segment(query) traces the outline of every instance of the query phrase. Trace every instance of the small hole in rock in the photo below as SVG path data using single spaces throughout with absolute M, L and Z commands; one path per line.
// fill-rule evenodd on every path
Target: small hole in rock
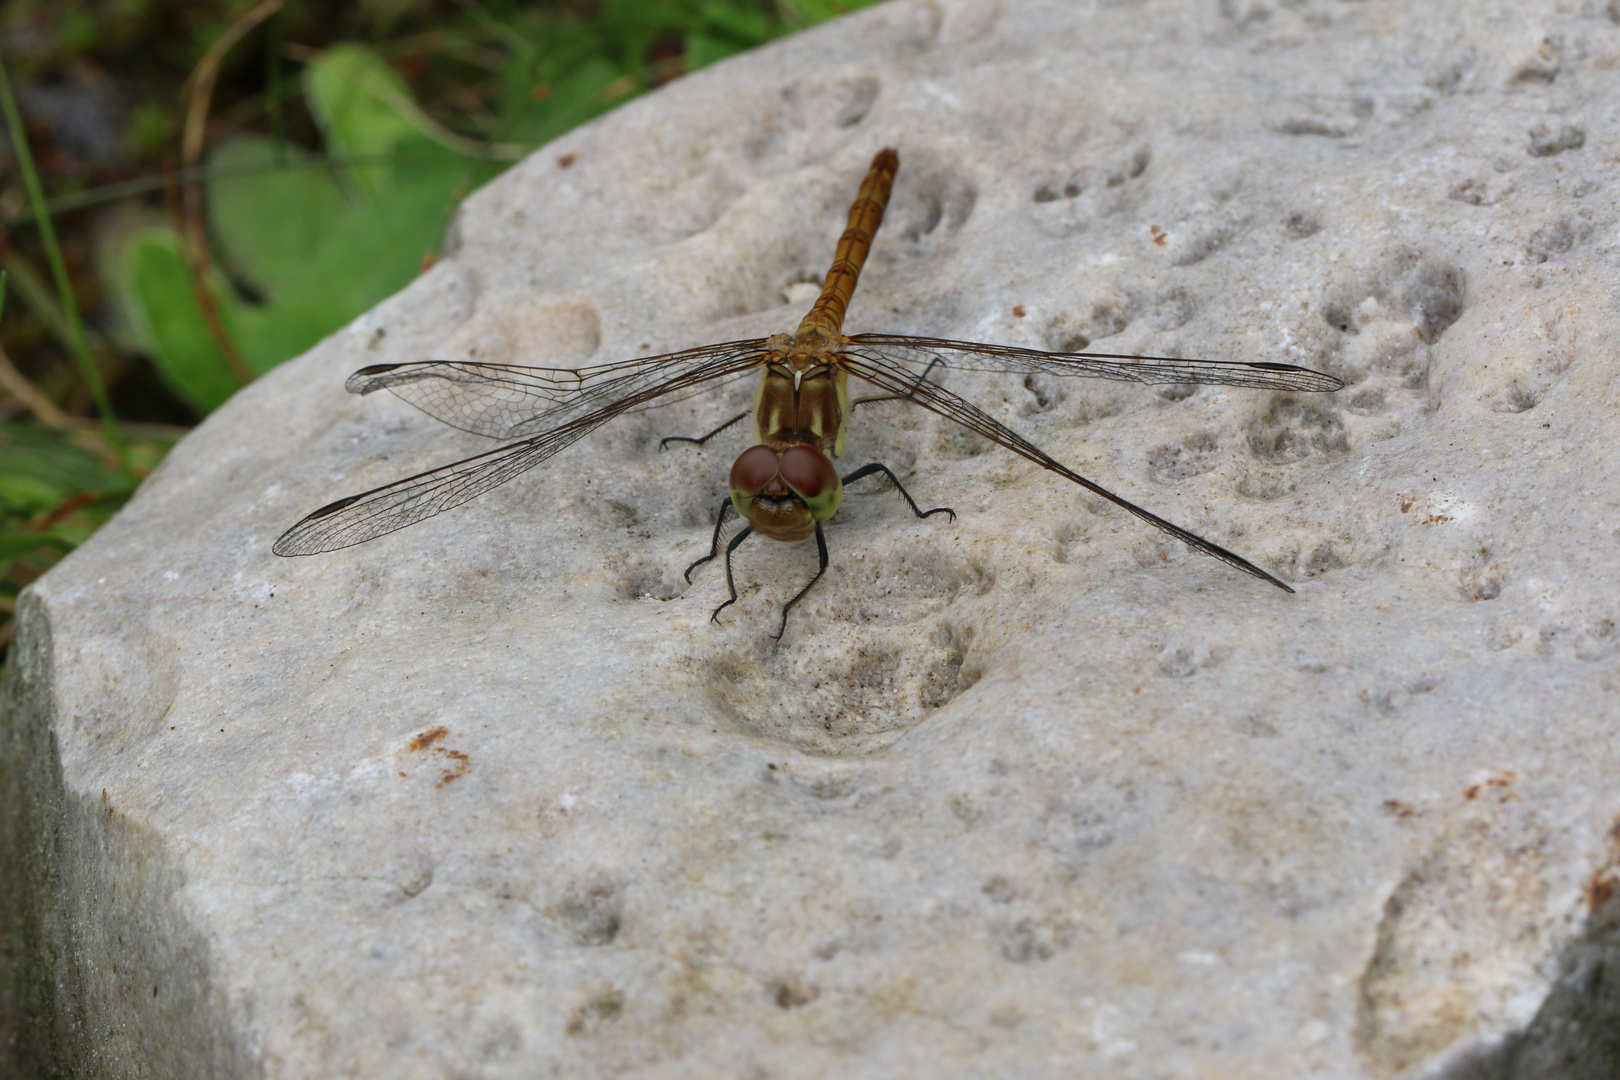
M 1315 218 L 1305 213 L 1296 211 L 1290 214 L 1284 219 L 1283 226 L 1288 236 L 1295 239 L 1304 239 L 1314 235 L 1319 232 L 1322 226 Z
M 1528 240 L 1525 250 L 1531 264 L 1542 264 L 1567 252 L 1577 243 L 1584 231 L 1579 222 L 1565 219 L 1544 226 L 1536 230 Z
M 1331 571 L 1345 568 L 1349 564 L 1330 543 L 1316 547 L 1303 565 L 1306 576 L 1313 577 Z
M 937 198 L 926 198 L 923 203 L 922 212 L 901 230 L 903 236 L 910 241 L 916 242 L 935 231 L 943 217 L 943 206 Z
M 1523 413 L 1537 407 L 1541 398 L 1531 389 L 1516 383 L 1507 388 L 1501 396 L 1498 411 L 1511 414 Z
M 1528 154 L 1537 157 L 1547 157 L 1578 149 L 1584 146 L 1586 138 L 1586 131 L 1577 125 L 1569 124 L 1563 125 L 1555 131 L 1545 124 L 1539 124 L 1529 132 Z
M 867 77 L 858 80 L 852 89 L 849 99 L 835 120 L 835 125 L 840 128 L 848 128 L 859 124 L 870 112 L 878 97 L 881 85 L 876 78 Z
M 784 1010 L 798 1008 L 813 1002 L 819 995 L 817 988 L 804 986 L 797 980 L 781 980 L 774 984 L 772 996 L 778 1007 Z
M 1303 460 L 1315 454 L 1341 454 L 1348 450 L 1347 438 L 1342 423 L 1332 407 L 1280 397 L 1275 399 L 1265 415 L 1251 431 L 1248 440 L 1251 453 L 1262 461 L 1273 464 L 1285 464 Z

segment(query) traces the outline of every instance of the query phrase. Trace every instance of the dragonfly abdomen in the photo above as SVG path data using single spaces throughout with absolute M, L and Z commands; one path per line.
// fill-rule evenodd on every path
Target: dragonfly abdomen
M 897 151 L 885 148 L 876 155 L 851 207 L 847 228 L 840 238 L 820 296 L 800 324 L 798 335 L 817 330 L 835 337 L 841 329 L 848 305 L 869 252 L 876 232 L 881 224 L 899 162 Z

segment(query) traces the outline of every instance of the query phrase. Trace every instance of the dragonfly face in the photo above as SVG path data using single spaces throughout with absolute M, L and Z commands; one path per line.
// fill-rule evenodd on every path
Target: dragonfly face
M 817 524 L 834 516 L 841 502 L 843 484 L 828 457 L 814 446 L 798 443 L 783 451 L 763 443 L 751 447 L 738 457 L 732 468 L 729 485 L 731 504 L 764 536 L 785 541 L 799 541 L 812 535 Z

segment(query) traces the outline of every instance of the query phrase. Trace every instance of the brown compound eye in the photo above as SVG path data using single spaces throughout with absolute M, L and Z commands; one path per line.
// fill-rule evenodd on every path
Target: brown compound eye
M 782 455 L 779 466 L 780 473 L 791 489 L 802 498 L 809 501 L 821 498 L 838 489 L 840 482 L 836 472 L 826 456 L 813 448 L 805 446 L 795 446 Z
M 730 474 L 730 490 L 748 496 L 755 496 L 778 475 L 779 459 L 777 452 L 765 445 L 755 445 L 742 453 L 735 461 Z

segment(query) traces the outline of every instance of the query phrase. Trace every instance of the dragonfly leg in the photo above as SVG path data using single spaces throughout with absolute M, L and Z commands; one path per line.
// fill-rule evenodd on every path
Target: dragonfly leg
M 714 559 L 719 554 L 721 533 L 730 515 L 736 513 L 735 507 L 728 496 L 722 504 L 718 513 L 712 541 L 710 553 L 693 562 L 685 571 L 685 579 L 689 585 L 691 581 L 691 573 L 699 566 Z
M 672 436 L 666 437 L 660 440 L 659 448 L 661 452 L 667 449 L 668 445 L 673 442 L 689 443 L 701 446 L 714 437 L 747 417 L 749 412 L 743 412 L 732 418 L 713 430 L 699 437 Z
M 890 401 L 909 400 L 916 400 L 908 395 L 895 393 L 857 398 L 851 404 L 851 411 L 861 405 Z M 927 382 L 933 370 L 943 362 L 939 356 L 935 356 L 923 373 L 917 380 L 915 386 Z
M 942 512 L 948 514 L 953 522 L 956 517 L 953 509 L 948 507 L 938 507 L 925 512 L 920 510 L 915 502 L 891 471 L 883 464 L 873 463 L 853 471 L 842 478 L 842 483 L 846 486 L 870 476 L 879 475 L 900 494 L 916 517 L 923 518 Z
M 785 632 L 789 612 L 811 589 L 825 572 L 829 564 L 829 555 L 821 522 L 817 522 L 815 532 L 818 549 L 819 564 L 817 573 L 797 594 L 784 605 L 781 625 L 777 633 L 771 636 L 779 642 Z
M 733 577 L 731 558 L 733 552 L 753 531 L 753 526 L 749 525 L 737 533 L 727 545 L 725 562 L 728 587 L 730 594 L 728 600 L 719 605 L 711 614 L 711 622 L 718 622 L 718 616 L 724 609 L 737 601 L 738 596 Z

